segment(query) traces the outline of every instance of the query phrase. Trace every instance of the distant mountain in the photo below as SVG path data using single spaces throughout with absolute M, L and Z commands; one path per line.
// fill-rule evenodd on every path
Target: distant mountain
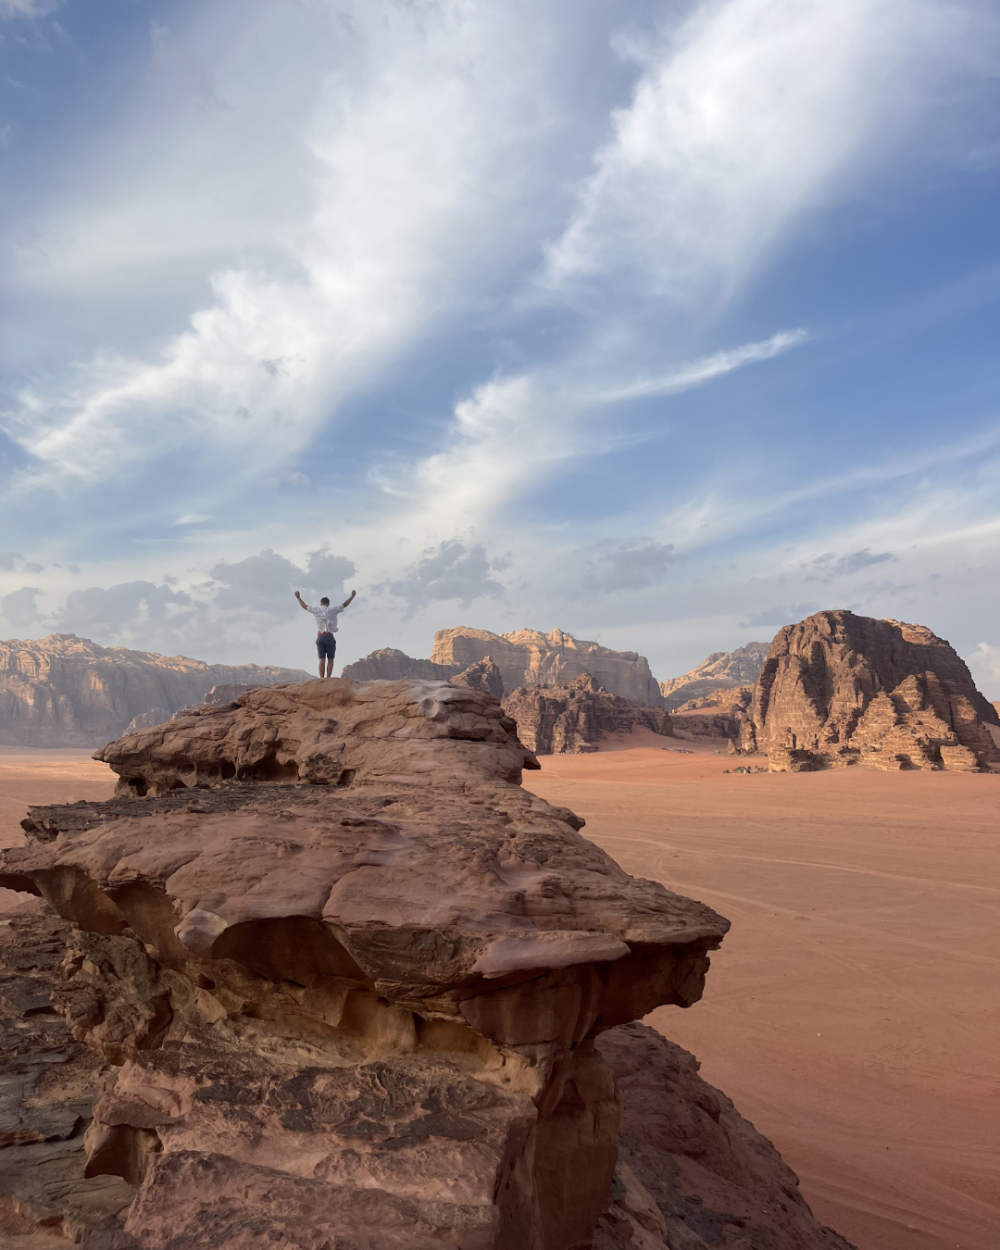
M 634 652 L 616 651 L 589 640 L 577 639 L 558 628 L 546 634 L 528 628 L 500 635 L 485 630 L 457 627 L 436 632 L 433 652 L 429 659 L 414 659 L 395 649 L 382 649 L 343 669 L 343 676 L 357 680 L 396 679 L 403 677 L 449 679 L 489 656 L 500 672 L 505 692 L 532 686 L 563 686 L 576 677 L 588 673 L 608 692 L 647 707 L 663 706 L 659 686 L 651 674 L 647 659 Z
M 768 654 L 770 643 L 752 642 L 729 653 L 719 652 L 713 653 L 687 674 L 658 683 L 667 711 L 673 711 L 689 701 L 703 698 L 715 690 L 752 685 L 756 682 Z
M 41 640 L 0 642 L 0 745 L 39 747 L 97 747 L 121 735 L 133 719 L 155 710 L 164 719 L 186 705 L 200 702 L 211 687 L 222 683 L 263 685 L 310 680 L 310 675 L 302 670 L 256 665 L 211 665 L 183 656 L 166 657 L 155 653 L 103 646 L 71 634 L 55 634 Z

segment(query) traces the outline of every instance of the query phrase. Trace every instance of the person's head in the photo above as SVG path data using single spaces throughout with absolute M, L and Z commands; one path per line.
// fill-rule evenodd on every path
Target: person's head
M 325 596 L 321 598 L 320 603 L 323 606 L 329 606 L 330 602 L 330 598 Z

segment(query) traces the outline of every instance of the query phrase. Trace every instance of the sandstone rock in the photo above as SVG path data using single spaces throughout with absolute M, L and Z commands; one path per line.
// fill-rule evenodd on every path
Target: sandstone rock
M 497 699 L 502 701 L 504 694 L 504 688 L 502 675 L 498 666 L 488 657 L 471 665 L 460 673 L 450 679 L 453 684 L 487 692 Z
M 161 707 L 156 707 L 134 717 L 123 732 L 127 735 L 133 733 L 141 729 L 148 728 L 162 723 L 170 719 L 173 713 L 169 709 Z
M 521 687 L 503 698 L 503 708 L 516 722 L 519 736 L 538 754 L 579 753 L 596 750 L 606 734 L 629 733 L 638 726 L 666 736 L 672 736 L 671 717 L 660 708 L 643 707 L 609 693 L 590 674 L 582 674 L 560 687 L 539 686 Z
M 747 1250 L 757 1246 L 769 1250 L 853 1250 L 846 1240 L 817 1221 L 798 1192 L 798 1180 L 771 1144 L 740 1116 L 730 1100 L 699 1077 L 696 1058 L 644 1025 L 632 1024 L 601 1034 L 596 1049 L 615 1075 L 623 1106 L 617 1170 L 610 1203 L 598 1225 L 592 1250 L 663 1250 Z
M 249 682 L 260 685 L 309 679 L 304 671 L 272 667 L 211 665 L 181 656 L 169 657 L 117 647 L 103 647 L 70 634 L 57 634 L 41 640 L 0 642 L 0 745 L 43 747 L 95 746 L 122 733 L 133 720 L 152 712 L 162 720 L 187 704 L 200 703 L 207 690 L 215 684 Z
M 755 683 L 768 654 L 768 644 L 752 642 L 729 653 L 719 652 L 710 655 L 694 669 L 683 675 L 660 683 L 659 687 L 668 711 L 678 710 L 681 705 L 725 689 L 746 686 Z
M 76 1036 L 115 1069 L 86 1133 L 87 1177 L 118 1177 L 138 1190 L 118 1244 L 158 1250 L 180 1246 L 255 1247 L 279 1239 L 290 1248 L 560 1250 L 585 1247 L 608 1198 L 616 1163 L 620 1102 L 594 1038 L 667 1002 L 686 1006 L 700 997 L 708 959 L 729 926 L 709 908 L 632 877 L 576 832 L 582 822 L 516 785 L 528 755 L 493 697 L 441 682 L 327 681 L 249 691 L 228 705 L 132 735 L 99 752 L 123 777 L 123 795 L 109 802 L 33 810 L 24 824 L 33 842 L 0 858 L 0 886 L 39 894 L 82 931 L 66 940 L 54 995 Z M 245 780 L 219 781 L 225 764 Z
M 862 617 L 845 610 L 820 612 L 777 633 L 756 687 L 752 707 L 740 719 L 739 747 L 743 752 L 765 751 L 773 770 L 781 771 L 858 764 L 883 770 L 923 768 L 981 772 L 1000 762 L 1000 754 L 985 726 L 1000 719 L 974 685 L 969 670 L 951 646 L 923 626 Z
M 607 691 L 647 707 L 663 706 L 658 685 L 649 670 L 647 659 L 632 652 L 618 652 L 591 641 L 577 639 L 557 628 L 546 634 L 527 629 L 499 635 L 489 631 L 461 627 L 438 631 L 430 660 L 415 660 L 394 649 L 380 650 L 343 669 L 343 676 L 357 680 L 412 678 L 450 678 L 489 656 L 498 668 L 507 692 L 523 686 L 559 686 L 582 674 L 592 675 Z

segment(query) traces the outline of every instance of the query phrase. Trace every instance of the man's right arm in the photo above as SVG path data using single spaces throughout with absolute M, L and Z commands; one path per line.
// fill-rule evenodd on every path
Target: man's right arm
M 300 606 L 303 610 L 310 611 L 309 606 L 305 603 L 301 597 L 300 592 L 296 590 L 294 593 L 296 599 Z

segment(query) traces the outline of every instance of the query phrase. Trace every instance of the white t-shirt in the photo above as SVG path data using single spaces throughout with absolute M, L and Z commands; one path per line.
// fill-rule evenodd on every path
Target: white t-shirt
M 344 609 L 343 605 L 322 605 L 315 607 L 306 607 L 308 611 L 316 617 L 317 629 L 319 633 L 336 633 L 338 629 L 337 618 Z

